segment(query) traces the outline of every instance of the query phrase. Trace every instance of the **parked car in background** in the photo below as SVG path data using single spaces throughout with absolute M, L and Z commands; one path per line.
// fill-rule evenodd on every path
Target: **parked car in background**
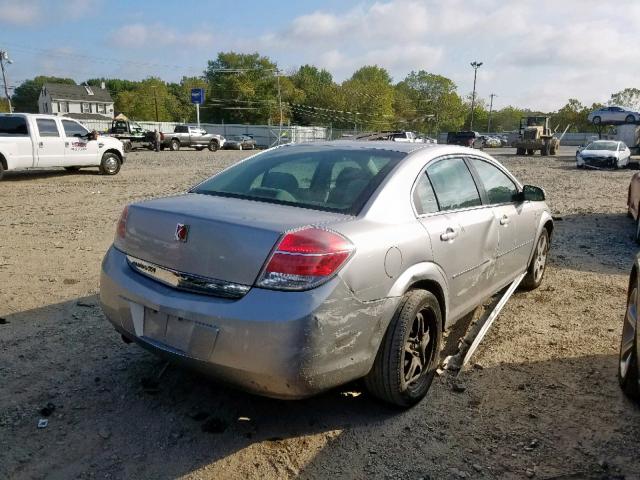
M 576 153 L 576 162 L 577 168 L 622 168 L 628 165 L 631 153 L 628 147 L 622 141 L 599 140 L 591 143 Z
M 256 141 L 252 136 L 248 135 L 237 135 L 233 136 L 225 140 L 224 147 L 225 149 L 246 150 L 252 150 L 256 148 Z
M 423 135 L 424 136 L 419 136 L 416 138 L 416 142 L 418 143 L 437 144 L 437 140 L 431 137 Z
M 447 137 L 447 144 L 452 145 L 456 145 L 465 146 L 473 148 L 482 148 L 484 143 L 479 133 L 475 131 L 462 131 L 458 132 L 448 132 Z
M 492 156 L 460 147 L 391 142 L 337 141 L 286 145 L 268 150 L 230 167 L 180 195 L 135 203 L 125 208 L 118 223 L 114 242 L 102 264 L 100 299 L 105 315 L 124 339 L 207 372 L 214 377 L 261 395 L 290 399 L 306 397 L 361 377 L 371 394 L 405 408 L 425 397 L 440 361 L 444 331 L 524 273 L 523 288 L 536 289 L 543 279 L 553 223 L 542 189 L 521 184 Z
M 640 273 L 640 252 L 636 256 L 630 275 L 627 294 L 627 305 L 623 323 L 618 365 L 618 377 L 620 386 L 625 394 L 633 400 L 640 403 L 640 366 L 639 362 L 640 354 L 640 338 L 638 316 L 640 305 L 639 287 L 640 283 L 639 279 Z
M 95 132 L 90 132 L 77 121 L 54 115 L 30 114 L 0 114 L 0 180 L 5 171 L 57 167 L 63 167 L 69 171 L 74 171 L 86 167 L 98 167 L 100 172 L 105 175 L 114 175 L 118 173 L 126 158 L 122 142 L 115 138 L 99 135 Z
M 205 129 L 196 126 L 180 125 L 176 125 L 173 133 L 163 133 L 164 137 L 161 148 L 170 148 L 173 152 L 185 147 L 189 147 L 194 148 L 199 151 L 203 150 L 207 148 L 211 151 L 216 151 L 224 146 L 225 138 L 220 135 L 207 133 Z
M 502 142 L 499 138 L 494 136 L 482 135 L 480 138 L 483 148 L 498 148 L 502 147 Z
M 611 106 L 609 107 L 604 107 L 589 113 L 587 119 L 594 124 L 609 124 L 632 123 L 640 122 L 640 113 L 632 111 L 616 106 Z

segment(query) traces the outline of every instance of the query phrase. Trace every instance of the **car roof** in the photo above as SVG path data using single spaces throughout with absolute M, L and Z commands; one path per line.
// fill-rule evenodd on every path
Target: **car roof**
M 348 149 L 369 149 L 384 150 L 405 153 L 411 153 L 417 150 L 428 148 L 433 148 L 434 144 L 404 142 L 386 141 L 381 141 L 377 140 L 373 141 L 359 140 L 335 140 L 331 141 L 321 141 L 282 145 L 285 147 L 295 147 L 307 145 L 335 148 Z

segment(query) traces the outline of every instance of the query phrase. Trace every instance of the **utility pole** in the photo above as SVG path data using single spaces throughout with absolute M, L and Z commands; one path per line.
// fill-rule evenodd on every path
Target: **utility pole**
M 157 124 L 159 121 L 158 111 L 157 96 L 156 94 L 157 90 L 157 86 L 152 86 L 154 93 L 155 112 L 156 122 Z
M 475 107 L 476 86 L 477 72 L 478 68 L 484 63 L 475 61 L 470 64 L 474 70 L 474 78 L 472 98 L 471 108 L 470 125 L 469 130 L 473 130 L 474 111 Z
M 282 101 L 281 96 L 280 79 L 279 81 L 280 74 L 279 70 L 276 69 L 277 85 L 278 94 L 279 112 L 279 126 L 278 143 L 276 144 L 280 145 L 282 134 L 283 118 Z
M 491 129 L 492 111 L 493 100 L 497 95 L 493 93 L 491 94 L 490 95 L 490 107 L 488 119 L 487 133 L 491 133 Z
M 0 50 L 0 69 L 1 69 L 4 86 L 5 95 L 7 99 L 9 107 L 9 113 L 13 113 L 13 110 L 9 93 L 9 89 L 6 77 L 5 66 L 5 62 L 9 64 L 13 64 L 13 61 L 9 59 L 8 52 Z

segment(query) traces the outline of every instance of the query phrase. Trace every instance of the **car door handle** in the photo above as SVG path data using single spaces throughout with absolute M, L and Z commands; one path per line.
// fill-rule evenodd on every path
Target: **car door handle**
M 444 233 L 442 233 L 440 237 L 442 241 L 450 241 L 454 239 L 458 236 L 458 232 L 453 229 L 454 228 L 448 227 Z
M 44 144 L 43 142 L 39 142 L 38 146 L 40 147 L 38 148 L 44 148 Z
M 500 220 L 500 225 L 506 226 L 507 225 L 510 223 L 510 220 L 508 216 L 504 214 Z
M 69 147 L 69 142 L 65 142 L 65 147 Z

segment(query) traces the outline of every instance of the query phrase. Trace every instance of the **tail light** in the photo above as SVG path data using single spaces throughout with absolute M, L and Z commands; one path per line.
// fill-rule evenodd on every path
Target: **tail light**
M 263 270 L 257 282 L 257 286 L 271 289 L 292 290 L 303 290 L 313 288 L 325 282 L 334 276 L 352 254 L 355 248 L 353 244 L 343 236 L 333 232 L 317 228 L 307 228 L 285 234 L 280 241 Z
M 116 233 L 117 239 L 124 239 L 126 235 L 126 225 L 128 214 L 128 206 L 125 206 L 122 212 L 117 225 Z

